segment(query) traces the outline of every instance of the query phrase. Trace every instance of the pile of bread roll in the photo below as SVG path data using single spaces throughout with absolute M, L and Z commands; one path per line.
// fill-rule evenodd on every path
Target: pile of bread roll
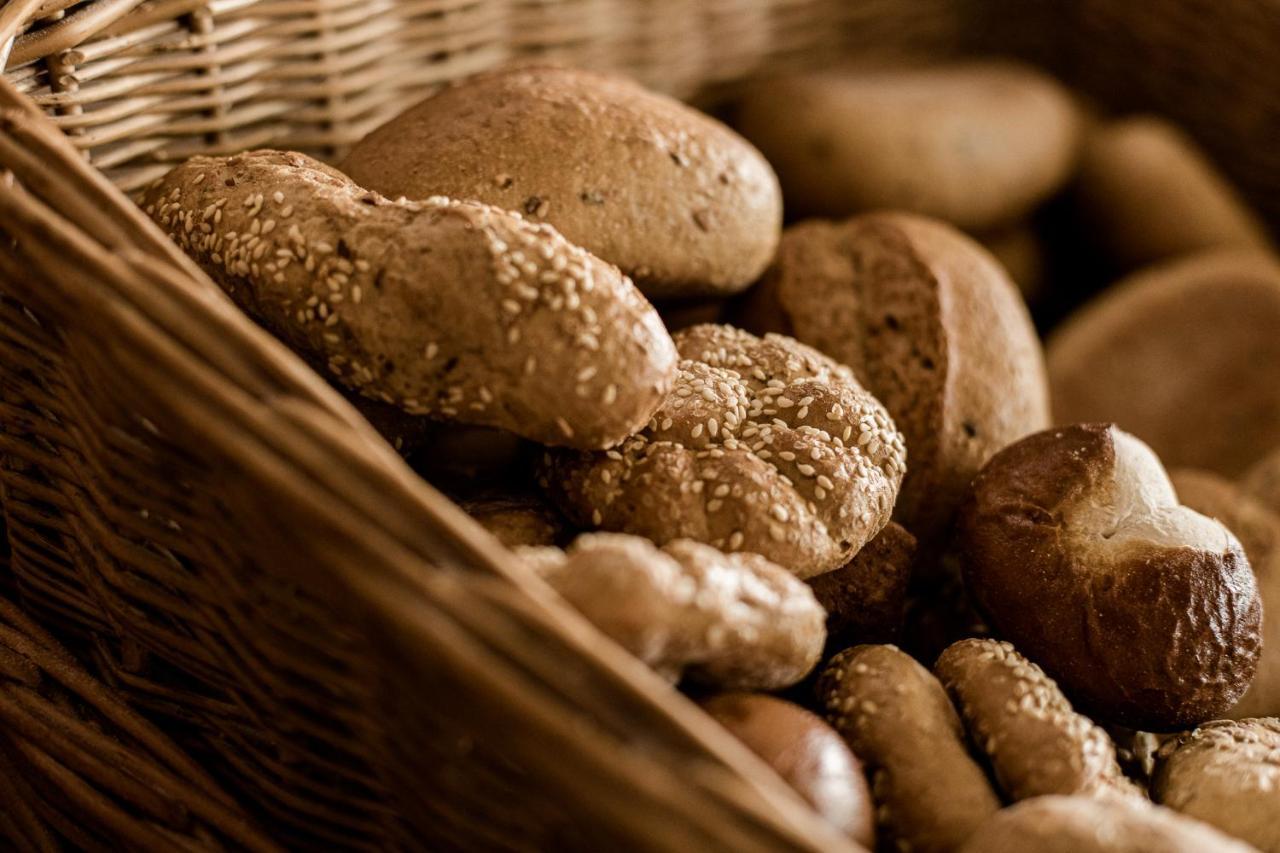
M 715 118 L 617 77 L 545 65 L 496 70 L 446 87 L 370 134 L 335 168 L 295 152 L 261 151 L 188 161 L 142 192 L 139 204 L 250 315 L 340 388 L 428 480 L 445 491 L 598 628 L 700 704 L 858 845 L 904 851 L 1280 851 L 1280 270 L 1264 227 L 1188 135 L 1158 117 L 1102 117 L 1043 73 L 1013 63 L 977 61 L 944 66 L 825 70 L 747 85 Z

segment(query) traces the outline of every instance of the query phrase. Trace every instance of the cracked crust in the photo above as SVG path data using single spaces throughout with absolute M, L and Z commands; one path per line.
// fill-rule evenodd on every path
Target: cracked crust
M 373 131 L 353 148 L 341 168 L 359 183 L 391 196 L 422 198 L 438 194 L 487 202 L 553 225 L 572 242 L 623 268 L 651 298 L 731 294 L 754 282 L 774 254 L 781 225 L 781 193 L 772 168 L 754 147 L 721 123 L 673 99 L 648 91 L 626 78 L 566 68 L 529 66 L 481 74 L 444 89 Z
M 661 674 L 675 681 L 681 677 L 726 689 L 776 690 L 792 685 L 809 673 L 818 661 L 825 638 L 823 612 L 807 586 L 761 556 L 753 554 L 724 554 L 710 546 L 686 540 L 672 542 L 659 549 L 646 539 L 620 534 L 583 534 L 565 552 L 555 548 L 524 548 L 516 550 L 550 585 L 604 633 Z
M 644 429 L 613 450 L 601 453 L 547 452 L 540 480 L 564 513 L 579 526 L 634 533 L 660 543 L 679 538 L 696 539 L 726 551 L 759 553 L 805 579 L 840 567 L 887 524 L 904 471 L 905 453 L 901 438 L 883 407 L 842 367 L 808 347 L 775 334 L 760 338 L 727 326 L 701 325 L 680 331 L 675 336 L 681 359 L 675 388 Z
M 1280 720 L 1272 718 L 1209 722 L 1194 731 L 1164 744 L 1158 755 L 1152 793 L 1157 801 L 1184 814 L 1201 820 L 1254 845 L 1265 853 L 1277 853 L 1280 848 Z
M 885 213 L 861 216 L 839 223 L 811 221 L 787 229 L 772 267 L 745 302 L 741 319 L 748 329 L 789 334 L 851 368 L 861 383 L 882 401 L 904 436 L 911 460 L 894 516 L 927 546 L 944 535 L 971 479 L 995 451 L 1050 424 L 1047 384 L 1040 346 L 1023 302 L 1005 273 L 980 245 L 946 225 L 915 216 Z
M 1227 711 L 1246 690 L 1258 662 L 1262 613 L 1255 579 L 1239 542 L 1223 525 L 1180 504 L 1158 459 L 1145 444 L 1109 424 L 1079 424 L 1032 435 L 995 455 L 975 480 L 971 497 L 961 513 L 959 532 L 967 588 L 994 628 L 1053 677 L 1075 704 L 1096 719 L 1152 732 L 1186 727 Z
M 944 651 L 933 668 L 964 719 L 970 740 L 985 753 L 1002 792 L 1013 801 L 1049 794 L 1073 794 L 1142 796 L 1120 770 L 1114 745 L 1103 730 L 1075 711 L 1055 683 L 1005 641 L 974 639 L 957 642 Z
M 257 151 L 226 158 L 195 157 L 147 188 L 140 204 L 245 311 L 321 370 L 355 391 L 412 413 L 507 429 L 542 443 L 591 448 L 612 446 L 643 424 L 665 396 L 674 373 L 676 354 L 656 312 L 617 269 L 572 245 L 551 228 L 481 204 L 434 198 L 419 202 L 392 201 L 362 189 L 336 171 L 298 153 Z
M 854 646 L 831 659 L 818 679 L 817 694 L 828 720 L 870 769 L 879 827 L 897 849 L 922 853 L 948 853 L 957 847 L 1000 807 L 999 800 L 982 769 L 969 753 L 961 721 L 940 683 L 915 660 L 891 645 Z

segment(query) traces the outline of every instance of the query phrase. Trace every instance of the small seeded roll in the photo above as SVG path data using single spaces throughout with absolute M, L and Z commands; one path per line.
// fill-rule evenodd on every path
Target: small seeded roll
M 796 341 L 772 334 L 762 339 L 728 326 L 699 325 L 675 334 L 681 360 L 675 389 L 642 431 L 608 453 L 547 452 L 540 480 L 564 513 L 577 525 L 631 533 L 662 543 L 679 538 L 696 539 L 726 551 L 759 553 L 805 579 L 842 566 L 887 524 L 905 468 L 903 441 L 883 407 L 862 388 L 847 369 Z
M 1253 569 L 1261 600 L 1263 617 L 1262 649 L 1255 677 L 1243 697 L 1224 715 L 1234 719 L 1263 716 L 1280 716 L 1280 516 L 1234 484 L 1212 473 L 1181 468 L 1171 473 L 1171 480 L 1182 503 L 1198 512 L 1221 521 L 1238 537 Z
M 824 71 L 780 78 L 749 89 L 738 108 L 736 127 L 760 148 L 778 171 L 789 211 L 807 215 L 840 216 L 882 208 L 907 210 L 942 219 L 967 230 L 986 230 L 1015 222 L 1058 189 L 1070 173 L 1078 146 L 1079 120 L 1070 96 L 1052 79 L 1028 67 L 1005 62 L 976 62 L 928 68 Z
M 874 804 L 860 763 L 837 733 L 820 718 L 798 705 L 764 694 L 726 693 L 711 697 L 702 703 L 703 709 L 746 746 L 763 759 L 824 818 L 843 833 L 868 849 L 875 849 Z
M 1255 672 L 1260 650 L 1261 606 L 1255 579 L 1240 544 L 1226 527 L 1181 505 L 1158 459 L 1145 444 L 1110 424 L 1081 424 L 1034 434 L 997 454 L 974 480 L 972 496 L 960 514 L 959 535 L 966 585 L 994 627 L 1055 679 L 1075 704 L 1097 719 L 1154 732 L 1184 728 L 1225 712 L 1242 696 Z
M 1024 801 L 1003 810 L 981 827 L 960 849 L 959 853 L 1120 853 L 1257 853 L 1253 847 L 1223 834 L 1212 827 L 1138 798 L 1097 798 L 1082 796 L 1043 796 Z
M 1274 718 L 1208 722 L 1196 730 L 1164 745 L 1160 750 L 1152 791 L 1155 800 L 1182 813 L 1217 827 L 1230 835 L 1252 844 L 1265 853 L 1280 853 L 1280 720 Z
M 1074 189 L 1081 215 L 1100 246 L 1124 269 L 1133 269 L 1176 256 L 1216 248 L 1266 248 L 1269 243 L 1264 226 L 1196 144 L 1181 129 L 1157 117 L 1140 116 L 1094 126 L 1085 135 Z
M 669 390 L 676 354 L 656 312 L 619 271 L 567 242 L 549 226 L 535 226 L 510 213 L 483 205 L 436 198 L 419 203 L 393 202 L 362 189 L 327 166 L 295 152 L 257 151 L 228 158 L 194 157 L 145 190 L 141 205 L 245 311 L 305 358 L 349 388 L 413 413 L 503 428 L 543 443 L 597 449 L 615 444 L 645 422 Z
M 880 830 L 898 850 L 945 853 L 956 848 L 1000 806 L 997 795 L 967 749 L 960 720 L 938 681 L 912 658 L 891 645 L 856 646 L 835 656 L 821 673 L 816 690 L 827 717 L 870 770 Z
M 486 73 L 445 88 L 375 130 L 354 147 L 340 168 L 362 185 L 394 197 L 424 198 L 436 195 L 472 199 L 513 210 L 555 226 L 568 240 L 623 268 L 651 298 L 736 293 L 756 279 L 774 253 L 781 223 L 781 195 L 773 170 L 756 149 L 724 125 L 668 97 L 651 92 L 624 78 L 566 68 L 529 66 Z
M 1040 345 L 1025 306 L 1006 274 L 977 243 L 944 224 L 903 214 L 870 214 L 839 223 L 810 221 L 787 229 L 773 266 L 745 304 L 742 320 L 748 329 L 789 334 L 851 368 L 861 383 L 882 401 L 906 439 L 910 462 L 894 516 L 926 545 L 943 535 L 972 478 L 991 455 L 1018 438 L 1049 426 L 1047 387 Z
M 564 520 L 538 496 L 527 494 L 511 494 L 463 501 L 459 503 L 460 507 L 500 541 L 504 545 L 510 548 L 522 546 L 555 546 L 565 539 L 567 530 Z
M 828 648 L 837 651 L 855 644 L 895 642 L 902 630 L 906 595 L 916 549 L 916 539 L 898 524 L 890 522 L 843 567 L 807 580 L 827 614 Z
M 554 548 L 521 548 L 516 551 L 569 603 L 604 633 L 656 671 L 674 681 L 683 675 L 694 681 L 726 689 L 778 690 L 804 679 L 817 663 L 825 640 L 824 615 L 808 587 L 781 568 L 756 554 L 724 554 L 709 546 L 686 540 L 667 543 L 661 550 L 643 538 L 617 534 L 583 534 L 564 552 Z
M 1218 252 L 1179 259 L 1142 271 L 1116 285 L 1068 319 L 1048 340 L 1047 359 L 1055 418 L 1061 423 L 1110 420 L 1150 444 L 1168 466 L 1210 469 L 1233 479 L 1280 442 L 1280 298 L 1280 264 L 1261 254 Z
M 1136 788 L 1123 774 L 1117 762 L 1115 746 L 1105 732 L 1085 717 L 1075 712 L 1056 684 L 1006 642 L 987 639 L 963 640 L 944 650 L 933 669 L 963 717 L 970 739 L 986 754 L 1001 790 L 1008 799 L 1015 801 L 1048 794 L 1072 794 L 1141 796 Z

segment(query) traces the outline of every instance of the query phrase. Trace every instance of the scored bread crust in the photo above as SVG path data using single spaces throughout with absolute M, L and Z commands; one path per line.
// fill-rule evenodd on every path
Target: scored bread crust
M 1105 732 L 1086 717 L 1075 712 L 1057 684 L 1006 642 L 987 639 L 970 639 L 957 642 L 946 649 L 935 664 L 934 671 L 962 715 L 971 741 L 986 754 L 1002 792 L 1012 801 L 1048 794 L 1074 794 L 1140 796 L 1137 788 L 1123 774 L 1117 760 L 1115 746 Z
M 597 627 L 645 663 L 673 681 L 684 675 L 695 681 L 725 689 L 777 690 L 792 685 L 809 673 L 817 663 L 825 640 L 823 613 L 806 584 L 757 554 L 725 554 L 705 544 L 684 540 L 669 542 L 660 549 L 643 538 L 621 534 L 597 533 L 580 535 L 565 552 L 555 548 L 519 548 L 516 552 L 564 598 Z
M 845 650 L 830 660 L 819 676 L 816 693 L 828 720 L 870 770 L 879 826 L 889 836 L 886 848 L 932 853 L 952 852 L 1001 805 L 985 774 L 968 751 L 961 721 L 939 681 L 908 655 L 890 645 L 861 645 Z
M 320 369 L 351 389 L 414 413 L 504 428 L 544 443 L 591 448 L 612 446 L 644 423 L 668 391 L 675 367 L 675 350 L 655 311 L 617 269 L 567 242 L 548 225 L 536 226 L 505 210 L 440 198 L 419 202 L 394 202 L 362 189 L 336 171 L 298 153 L 257 151 L 226 158 L 193 157 L 145 190 L 141 205 L 242 308 Z
M 773 254 L 781 224 L 781 193 L 771 167 L 750 144 L 719 122 L 671 98 L 648 91 L 623 77 L 549 66 L 526 66 L 481 74 L 445 88 L 375 130 L 353 148 L 340 168 L 361 184 L 391 196 L 418 198 L 439 195 L 484 201 L 553 225 L 571 241 L 624 269 L 651 298 L 727 294 L 741 290 L 757 278 Z
M 1013 441 L 1049 425 L 1049 407 L 1043 357 L 1025 305 L 1005 273 L 984 249 L 949 226 L 912 215 L 883 213 L 861 216 L 839 223 L 812 221 L 787 229 L 772 267 L 749 297 L 741 319 L 749 329 L 790 334 L 844 364 L 883 402 L 906 439 L 910 462 L 894 517 L 926 543 L 943 534 L 972 477 L 989 457 Z
M 983 468 L 961 513 L 959 529 L 965 581 L 976 603 L 998 631 L 1052 676 L 1075 703 L 1096 719 L 1151 731 L 1175 730 L 1224 712 L 1245 692 L 1259 656 L 1261 612 L 1255 579 L 1239 543 L 1224 526 L 1180 505 L 1159 462 L 1146 446 L 1109 424 L 1079 424 L 1034 434 L 999 453 Z
M 1265 853 L 1280 852 L 1280 721 L 1273 717 L 1232 721 L 1214 721 L 1163 745 L 1159 752 L 1151 793 L 1155 800 L 1182 813 L 1201 820 L 1254 845 Z
M 1084 796 L 1050 795 L 1026 800 L 1004 809 L 985 824 L 959 849 L 960 853 L 1152 853 L 1259 853 L 1251 846 L 1228 836 L 1207 824 L 1137 798 L 1099 798 Z
M 723 550 L 760 553 L 804 579 L 839 567 L 888 523 L 905 465 L 902 439 L 882 406 L 842 367 L 809 347 L 776 335 L 760 338 L 727 326 L 701 325 L 682 330 L 674 336 L 682 359 L 675 388 L 644 429 L 608 452 L 548 451 L 539 478 L 557 505 L 578 526 L 633 533 L 661 543 L 681 537 L 705 542 Z

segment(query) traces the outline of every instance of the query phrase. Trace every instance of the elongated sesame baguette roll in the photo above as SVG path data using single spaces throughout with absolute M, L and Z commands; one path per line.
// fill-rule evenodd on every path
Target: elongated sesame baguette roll
M 360 188 L 340 173 L 299 153 L 259 151 L 228 158 L 194 157 L 145 190 L 142 207 L 251 315 L 312 363 L 355 391 L 414 413 L 503 428 L 543 443 L 585 448 L 611 447 L 643 425 L 665 396 L 675 373 L 676 351 L 656 312 L 617 269 L 569 243 L 550 226 L 529 224 L 518 215 L 485 205 L 435 198 L 420 202 L 392 201 Z

